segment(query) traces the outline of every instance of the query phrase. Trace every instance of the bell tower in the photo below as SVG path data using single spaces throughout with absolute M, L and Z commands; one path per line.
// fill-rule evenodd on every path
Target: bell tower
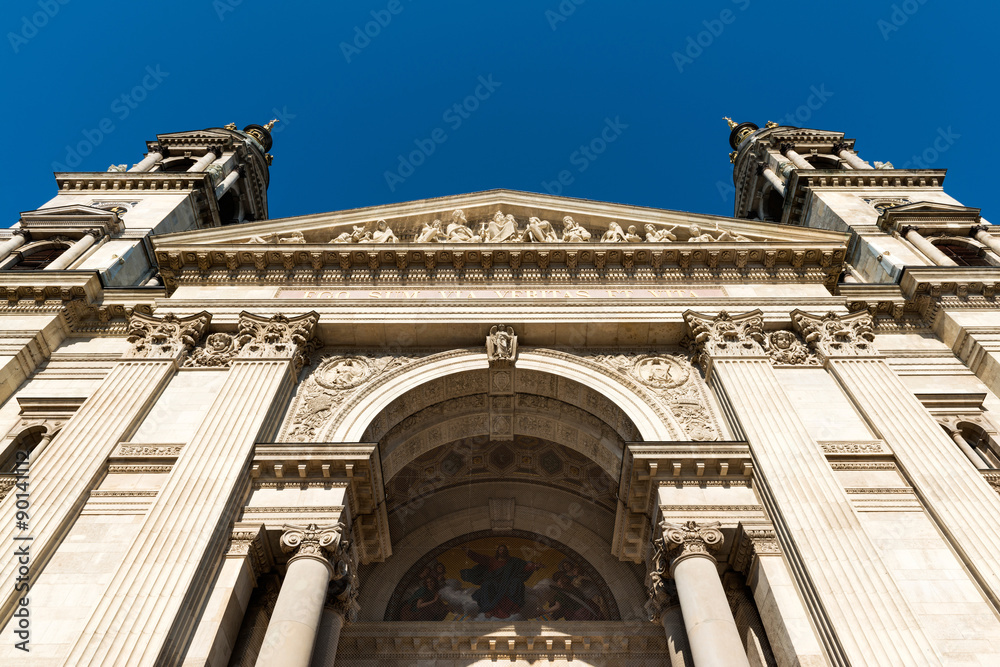
M 905 266 L 1000 266 L 1000 235 L 994 234 L 992 226 L 981 218 L 979 209 L 965 207 L 943 190 L 946 169 L 897 169 L 889 162 L 867 162 L 855 152 L 855 139 L 846 138 L 844 133 L 784 126 L 769 121 L 763 129 L 750 122 L 738 123 L 726 117 L 731 131 L 729 140 L 736 193 L 734 217 L 851 233 L 848 282 L 897 283 Z
M 146 156 L 130 167 L 125 164 L 111 165 L 106 172 L 55 172 L 58 194 L 36 210 L 24 212 L 10 229 L 0 231 L 0 271 L 57 270 L 98 270 L 105 286 L 159 285 L 148 236 L 229 225 L 267 219 L 267 192 L 274 120 L 264 125 L 251 124 L 239 131 L 235 124 L 202 130 L 163 134 L 148 142 Z

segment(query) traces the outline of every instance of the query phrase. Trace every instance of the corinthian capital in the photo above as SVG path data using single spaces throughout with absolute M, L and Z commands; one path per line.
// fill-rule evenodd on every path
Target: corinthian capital
M 798 310 L 791 312 L 793 327 L 800 332 L 805 340 L 823 360 L 833 357 L 877 356 L 878 352 L 873 344 L 874 336 L 872 317 L 868 312 L 860 312 L 843 316 L 839 316 L 831 312 L 824 315 L 814 315 Z
M 688 521 L 682 524 L 661 523 L 662 537 L 658 542 L 662 543 L 661 547 L 665 554 L 672 558 L 671 569 L 682 559 L 693 556 L 702 556 L 711 557 L 711 552 L 722 546 L 724 539 L 719 522 L 700 524 L 694 521 Z
M 711 358 L 721 356 L 766 356 L 763 346 L 764 337 L 762 312 L 758 309 L 743 314 L 731 315 L 724 310 L 715 316 L 698 313 L 689 310 L 684 313 L 684 317 L 691 331 L 692 345 L 698 361 L 706 370 L 709 366 Z
M 182 319 L 170 313 L 158 318 L 134 310 L 130 317 L 127 331 L 130 348 L 123 356 L 130 359 L 179 359 L 188 353 L 198 342 L 211 320 L 211 314 L 205 311 Z
M 314 311 L 292 318 L 279 314 L 271 317 L 258 316 L 245 311 L 240 314 L 237 340 L 240 347 L 239 357 L 250 358 L 292 358 L 296 374 L 306 362 L 308 354 L 314 346 L 313 335 L 319 315 Z

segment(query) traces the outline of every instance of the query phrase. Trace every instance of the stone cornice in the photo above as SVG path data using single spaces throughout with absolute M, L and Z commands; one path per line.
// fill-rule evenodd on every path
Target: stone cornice
M 843 267 L 847 246 L 793 243 L 699 243 L 601 244 L 597 243 L 551 244 L 453 244 L 255 245 L 183 246 L 158 243 L 155 256 L 168 291 L 182 284 L 228 284 L 250 280 L 281 284 L 330 285 L 354 283 L 362 274 L 366 279 L 394 281 L 405 280 L 408 285 L 433 283 L 439 277 L 458 277 L 470 283 L 485 283 L 499 278 L 551 280 L 627 280 L 636 272 L 658 277 L 680 277 L 702 268 L 722 282 L 743 283 L 750 279 L 766 281 L 794 279 L 804 282 L 822 282 L 833 288 Z

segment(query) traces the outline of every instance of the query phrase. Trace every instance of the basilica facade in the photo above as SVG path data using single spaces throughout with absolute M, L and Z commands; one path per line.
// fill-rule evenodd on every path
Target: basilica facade
M 863 160 L 841 132 L 729 122 L 736 204 L 732 218 L 500 190 L 282 219 L 268 218 L 271 123 L 158 135 L 139 162 L 99 172 L 55 173 L 56 196 L 0 233 L 0 589 L 0 663 L 37 666 L 158 665 L 237 667 L 546 665 L 645 666 L 996 665 L 1000 657 L 1000 232 L 944 191 L 945 170 L 911 170 Z

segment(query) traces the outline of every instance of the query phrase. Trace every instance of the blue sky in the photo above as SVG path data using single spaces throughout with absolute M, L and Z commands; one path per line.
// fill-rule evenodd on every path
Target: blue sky
M 981 207 L 987 219 L 998 215 L 993 160 L 996 140 L 998 3 L 927 0 L 794 3 L 759 0 L 680 2 L 565 0 L 487 2 L 372 0 L 329 3 L 210 0 L 163 2 L 56 0 L 6 0 L 0 9 L 0 64 L 6 97 L 2 203 L 6 227 L 56 193 L 51 172 L 74 159 L 68 149 L 81 147 L 79 171 L 104 171 L 111 163 L 136 162 L 157 133 L 266 121 L 278 115 L 269 195 L 271 218 L 366 206 L 496 188 L 508 188 L 680 210 L 732 215 L 733 197 L 724 115 L 761 124 L 768 120 L 847 133 L 864 159 L 949 169 L 946 191 L 967 205 Z

